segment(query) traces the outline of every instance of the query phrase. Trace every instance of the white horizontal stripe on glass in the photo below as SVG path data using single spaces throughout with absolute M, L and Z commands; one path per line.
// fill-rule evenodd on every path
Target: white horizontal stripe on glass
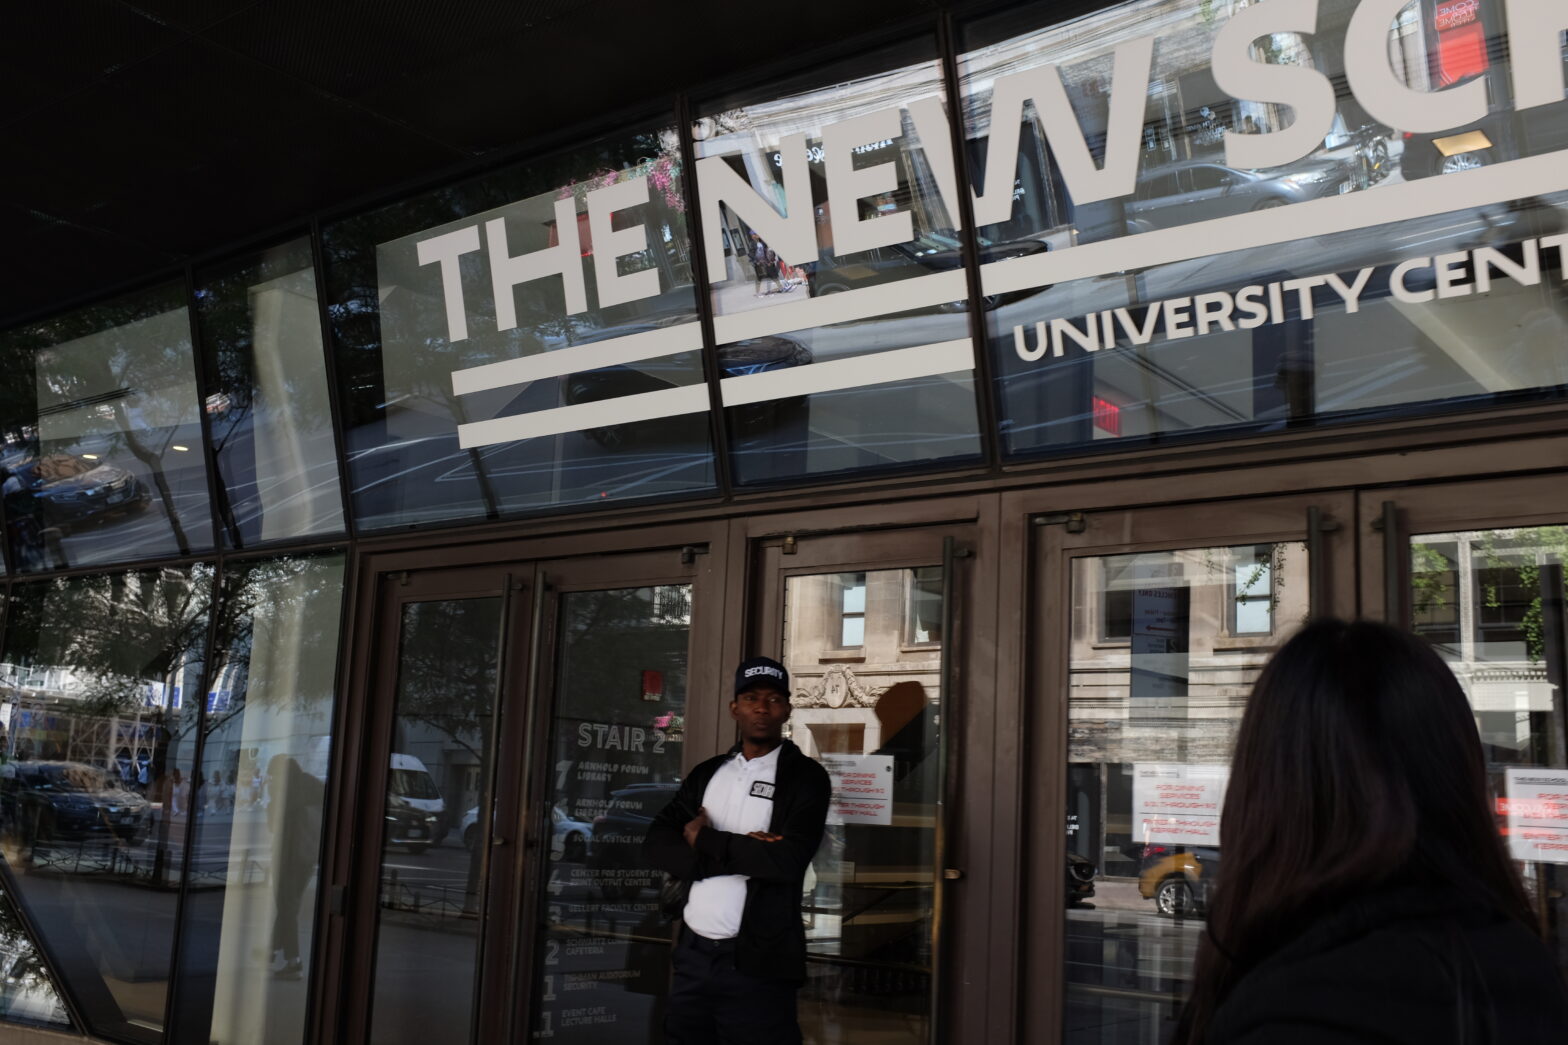
M 1568 150 L 1408 182 L 1388 183 L 1365 190 L 1070 247 L 982 265 L 982 292 L 988 295 L 1022 291 L 1082 279 L 1367 228 L 1568 190 Z
M 759 373 L 725 378 L 720 383 L 723 405 L 729 407 L 813 393 L 839 390 L 969 370 L 975 365 L 971 339 L 962 339 L 867 354 L 851 358 Z
M 682 352 L 699 350 L 702 346 L 701 328 L 699 323 L 687 323 L 591 343 L 564 347 L 536 354 L 456 371 L 452 374 L 454 392 L 460 395 L 526 383 L 532 381 L 634 362 Z
M 560 407 L 458 425 L 459 446 L 466 449 L 507 442 L 698 412 L 706 412 L 709 408 L 708 388 L 704 383 L 624 396 L 606 400 Z

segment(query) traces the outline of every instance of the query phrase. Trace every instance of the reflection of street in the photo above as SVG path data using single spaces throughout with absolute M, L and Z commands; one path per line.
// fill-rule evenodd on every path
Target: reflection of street
M 1201 920 L 1161 918 L 1145 900 L 1141 910 L 1124 909 L 1125 893 L 1137 894 L 1133 883 L 1098 882 L 1095 909 L 1069 908 L 1066 913 L 1065 961 L 1067 990 L 1066 1026 L 1069 1040 L 1092 1041 L 1106 1045 L 1132 1045 L 1148 1041 L 1148 1028 L 1174 1016 L 1186 994 L 1194 958 L 1203 927 Z

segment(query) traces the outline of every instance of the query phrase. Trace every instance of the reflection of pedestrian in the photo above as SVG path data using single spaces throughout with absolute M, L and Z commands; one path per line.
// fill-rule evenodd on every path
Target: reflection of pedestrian
M 1384 624 L 1321 620 L 1306 626 L 1276 653 L 1254 686 L 1237 738 L 1220 831 L 1223 868 L 1212 894 L 1207 931 L 1201 935 L 1192 993 L 1172 1041 L 1181 1045 L 1256 1042 L 1559 1043 L 1568 1024 L 1568 992 L 1540 938 L 1529 902 L 1499 836 L 1488 788 L 1488 768 L 1470 706 L 1453 673 L 1425 641 Z
M 276 912 L 272 936 L 273 954 L 281 951 L 282 965 L 273 973 L 279 979 L 300 979 L 302 975 L 299 921 L 303 892 L 315 873 L 320 834 L 320 818 L 325 796 L 322 783 L 304 771 L 292 757 L 278 753 L 268 764 L 269 796 L 267 822 L 272 835 L 272 857 L 271 874 Z
M 1245 115 L 1243 121 L 1242 132 L 1248 134 L 1255 134 L 1260 133 L 1260 129 L 1253 115 L 1249 113 Z
M 756 232 L 751 232 L 750 259 L 755 277 L 754 296 L 763 296 L 784 291 L 778 280 L 778 261 L 776 256 Z M 763 291 L 763 280 L 768 280 L 771 285 L 767 291 Z
M 171 790 L 171 817 L 179 817 L 184 816 L 189 812 L 190 792 L 190 782 L 183 777 L 180 769 L 174 768 L 171 772 L 172 785 Z

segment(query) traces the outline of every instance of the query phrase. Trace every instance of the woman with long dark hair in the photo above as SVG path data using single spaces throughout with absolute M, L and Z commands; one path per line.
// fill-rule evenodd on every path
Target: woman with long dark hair
M 1275 654 L 1257 681 L 1241 724 L 1221 824 L 1223 863 L 1197 959 L 1193 991 L 1172 1041 L 1177 1045 L 1301 1045 L 1309 1043 L 1389 1042 L 1527 1045 L 1568 1042 L 1568 997 L 1495 826 L 1482 748 L 1470 707 L 1452 672 L 1424 641 L 1381 623 L 1323 620 L 1307 625 Z

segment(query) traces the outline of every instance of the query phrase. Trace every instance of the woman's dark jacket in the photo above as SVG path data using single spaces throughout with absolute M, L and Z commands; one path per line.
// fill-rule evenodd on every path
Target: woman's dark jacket
M 719 768 L 737 753 L 740 747 L 700 763 L 683 782 L 674 799 L 651 823 L 643 848 L 651 864 L 686 882 L 731 874 L 748 875 L 747 894 L 735 950 L 736 970 L 751 976 L 801 981 L 805 978 L 805 937 L 800 908 L 804 875 L 822 839 L 832 788 L 827 771 L 788 740 L 782 742 L 775 777 L 774 806 L 768 832 L 783 836 L 780 841 L 768 842 L 706 826 L 698 835 L 694 848 L 683 837 L 684 826 L 698 814 L 708 784 Z
M 1431 1045 L 1560 1045 L 1568 1040 L 1568 993 L 1550 952 L 1536 936 L 1520 924 L 1453 890 L 1408 887 L 1381 891 L 1347 905 L 1280 948 L 1239 980 L 1216 1011 L 1203 1045 L 1347 1045 L 1351 1043 L 1405 1043 Z

